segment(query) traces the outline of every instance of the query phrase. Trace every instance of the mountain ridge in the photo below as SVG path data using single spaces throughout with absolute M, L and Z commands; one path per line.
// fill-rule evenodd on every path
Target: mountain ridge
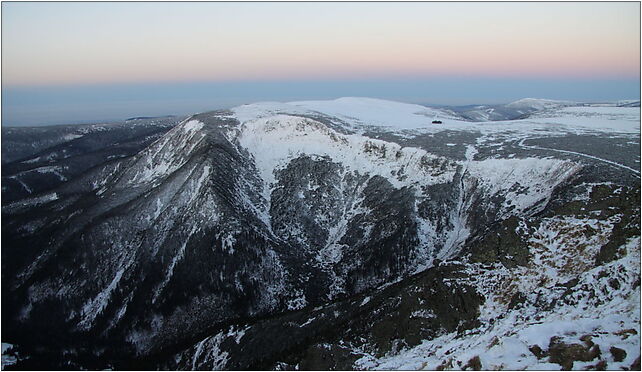
M 355 323 L 352 302 L 366 303 L 367 294 L 382 291 L 393 283 L 402 283 L 380 298 L 391 312 L 400 311 L 391 296 L 402 296 L 418 274 L 440 289 L 448 279 L 481 310 L 490 294 L 459 279 L 481 262 L 517 270 L 527 264 L 539 245 L 522 242 L 522 235 L 545 222 L 563 231 L 568 223 L 555 225 L 545 217 L 555 205 L 573 203 L 613 176 L 594 172 L 595 165 L 578 158 L 542 156 L 542 150 L 521 147 L 521 151 L 502 156 L 494 142 L 512 149 L 541 128 L 554 132 L 567 127 L 527 122 L 503 127 L 474 126 L 469 123 L 448 123 L 439 130 L 485 131 L 465 138 L 463 160 L 447 156 L 448 142 L 439 147 L 403 145 L 396 131 L 364 132 L 372 123 L 365 117 L 351 117 L 344 106 L 339 117 L 295 105 L 263 103 L 190 116 L 133 156 L 115 159 L 78 178 L 63 183 L 37 204 L 27 198 L 3 205 L 3 243 L 3 262 L 13 263 L 3 271 L 3 315 L 13 341 L 34 353 L 39 348 L 72 348 L 108 360 L 151 356 L 200 336 L 202 328 L 231 323 L 244 326 L 205 338 L 193 349 L 188 348 L 173 368 L 227 367 L 222 351 L 245 367 L 274 366 L 265 335 L 256 337 L 265 349 L 266 364 L 242 355 L 245 343 L 239 329 L 258 327 L 290 327 L 280 321 L 293 311 L 303 317 L 319 308 L 329 316 L 340 305 L 338 317 L 360 329 L 351 343 L 371 331 Z M 608 235 L 618 227 L 626 238 L 613 244 L 621 246 L 640 233 L 627 226 L 639 211 L 615 203 L 619 209 L 601 218 L 608 222 L 586 222 L 587 226 L 601 226 Z M 438 311 L 436 323 L 411 322 L 412 327 L 427 327 L 431 332 L 416 330 L 423 338 L 457 330 L 444 311 L 418 306 L 414 311 Z M 466 329 L 476 328 L 478 315 L 465 302 L 451 304 L 466 322 Z M 429 118 L 393 104 L 391 117 L 427 122 Z M 54 331 L 68 336 L 59 340 L 35 340 L 17 333 L 26 329 L 35 334 Z M 383 350 L 399 352 L 398 347 L 367 335 L 379 357 Z M 393 334 L 384 321 L 380 331 L 410 347 L 409 334 Z M 461 265 L 450 279 L 431 276 L 451 265 Z M 515 247 L 498 247 L 493 234 L 519 242 Z M 635 196 L 635 187 L 621 185 L 622 198 Z M 81 347 L 77 340 L 93 336 L 97 340 Z M 435 134 L 434 126 L 414 136 Z M 108 352 L 99 352 L 104 345 L 118 345 Z M 608 240 L 591 243 L 591 252 Z M 204 347 L 213 356 L 202 361 Z M 364 105 L 380 104 L 375 100 L 367 100 Z

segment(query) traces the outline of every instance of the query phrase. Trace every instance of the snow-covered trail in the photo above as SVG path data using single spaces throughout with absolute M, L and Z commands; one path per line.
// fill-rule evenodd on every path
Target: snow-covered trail
M 530 139 L 538 139 L 536 138 L 522 138 L 517 144 L 521 147 L 527 149 L 545 150 L 558 152 L 561 153 L 571 154 L 580 156 L 607 163 L 611 165 L 625 169 L 630 171 L 634 173 L 638 179 L 640 177 L 640 171 L 616 162 L 594 156 L 582 153 L 572 151 L 556 149 L 544 147 L 533 145 L 528 145 L 524 144 L 524 141 Z

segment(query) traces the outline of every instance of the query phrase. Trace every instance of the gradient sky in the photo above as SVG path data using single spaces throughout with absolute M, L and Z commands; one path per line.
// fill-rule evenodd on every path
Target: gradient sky
M 632 3 L 283 3 L 2 3 L 2 65 L 3 125 L 20 122 L 19 116 L 29 115 L 29 105 L 46 117 L 48 108 L 60 111 L 65 104 L 72 113 L 78 97 L 95 97 L 90 105 L 102 104 L 104 108 L 94 119 L 108 118 L 110 104 L 142 102 L 141 115 L 163 111 L 154 107 L 154 100 L 179 111 L 189 109 L 181 101 L 200 107 L 195 100 L 210 100 L 212 107 L 255 99 L 295 99 L 328 98 L 352 95 L 352 91 L 368 93 L 373 85 L 398 89 L 373 91 L 378 97 L 448 104 L 485 103 L 544 94 L 549 98 L 601 100 L 638 97 L 640 72 L 640 3 Z M 541 90 L 536 84 L 546 80 L 564 87 L 564 97 L 552 97 L 559 89 Z M 223 89 L 236 90 L 237 99 L 232 99 Z M 113 118 L 125 115 L 114 107 Z M 204 94 L 196 98 L 189 86 Z M 435 90 L 438 85 L 447 95 Z M 89 111 L 83 119 L 92 119 Z

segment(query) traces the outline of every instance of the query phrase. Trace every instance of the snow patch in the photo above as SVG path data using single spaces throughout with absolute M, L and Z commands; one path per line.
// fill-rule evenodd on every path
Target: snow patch
M 79 329 L 89 329 L 95 319 L 103 310 L 107 305 L 113 291 L 115 290 L 119 283 L 125 270 L 126 269 L 122 268 L 117 271 L 114 277 L 107 287 L 106 287 L 92 300 L 86 303 L 83 307 L 81 313 L 82 318 L 78 325 Z

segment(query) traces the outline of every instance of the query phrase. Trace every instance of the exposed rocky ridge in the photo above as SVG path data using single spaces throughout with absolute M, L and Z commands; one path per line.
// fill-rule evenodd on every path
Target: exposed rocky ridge
M 544 236 L 552 230 L 571 236 L 559 245 L 586 244 L 581 253 L 586 265 L 574 268 L 573 275 L 631 256 L 632 241 L 639 233 L 639 204 L 639 187 L 584 184 L 587 172 L 581 163 L 549 158 L 478 158 L 478 145 L 467 144 L 464 159 L 453 159 L 421 149 L 356 134 L 353 126 L 337 131 L 343 121 L 320 113 L 287 112 L 280 106 L 276 112 L 243 113 L 224 111 L 194 115 L 136 155 L 112 161 L 37 197 L 3 204 L 3 334 L 36 356 L 38 347 L 53 350 L 72 350 L 79 366 L 127 368 L 137 363 L 172 368 L 349 368 L 363 364 L 366 357 L 381 358 L 419 346 L 425 340 L 487 327 L 482 307 L 498 303 L 515 312 L 531 301 L 526 292 L 483 289 L 474 279 L 476 269 L 486 272 L 482 277 L 519 275 L 519 271 L 542 260 L 550 243 L 529 240 L 528 236 Z M 535 309 L 555 309 L 557 304 L 535 302 Z M 578 237 L 594 234 L 595 239 L 582 244 Z M 555 271 L 564 274 L 565 266 L 553 266 Z M 28 334 L 51 335 L 35 340 Z M 272 329 L 280 334 L 278 339 L 270 339 Z M 603 202 L 605 194 L 618 195 Z M 588 205 L 589 213 L 577 206 Z M 578 254 L 567 252 L 570 260 Z

